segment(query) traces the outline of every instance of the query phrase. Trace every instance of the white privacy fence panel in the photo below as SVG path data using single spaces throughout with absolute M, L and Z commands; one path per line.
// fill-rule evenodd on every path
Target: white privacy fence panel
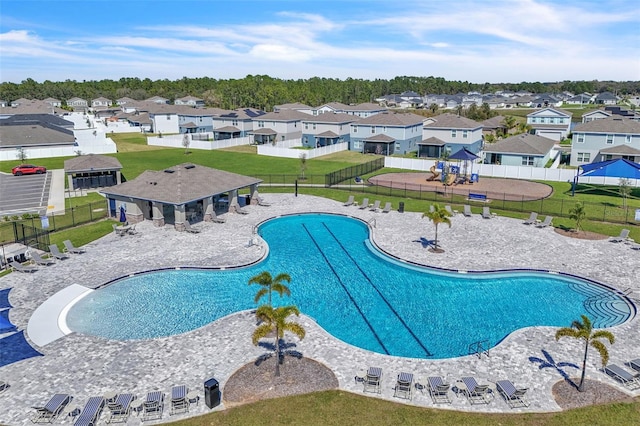
M 487 177 L 507 178 L 529 180 L 555 181 L 558 182 L 573 182 L 577 173 L 577 169 L 557 169 L 526 166 L 515 166 L 474 163 L 469 170 L 482 176 Z M 421 171 L 428 171 L 438 160 L 400 158 L 396 157 L 385 157 L 385 167 Z M 579 176 L 579 183 L 607 185 L 619 185 L 621 179 L 617 177 L 597 177 Z M 640 179 L 630 179 L 630 186 L 640 187 Z
M 258 155 L 270 156 L 288 158 L 300 158 L 301 154 L 305 154 L 307 159 L 310 159 L 342 151 L 348 150 L 348 142 L 331 145 L 318 148 L 301 150 L 299 149 L 281 148 L 279 145 L 273 146 L 269 144 L 262 145 L 258 145 L 257 148 Z
M 238 138 L 219 140 L 195 140 L 191 139 L 190 135 L 186 134 L 189 139 L 189 148 L 193 149 L 212 150 L 250 144 L 251 142 L 251 137 L 249 136 Z M 169 135 L 161 137 L 147 137 L 147 145 L 158 146 L 177 148 L 184 148 L 184 138 L 185 134 L 180 134 L 178 135 Z

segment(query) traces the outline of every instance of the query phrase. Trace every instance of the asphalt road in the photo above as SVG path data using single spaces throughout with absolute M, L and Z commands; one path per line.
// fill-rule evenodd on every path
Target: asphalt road
M 47 210 L 48 200 L 51 181 L 51 173 L 49 170 L 46 174 L 32 175 L 14 176 L 10 174 L 0 173 L 0 216 L 15 215 L 20 215 L 24 213 L 36 213 L 45 214 Z

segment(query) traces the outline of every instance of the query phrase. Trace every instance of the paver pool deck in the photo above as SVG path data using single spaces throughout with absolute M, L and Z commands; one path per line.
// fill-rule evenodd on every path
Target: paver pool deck
M 85 246 L 88 251 L 31 274 L 12 273 L 0 279 L 0 289 L 10 288 L 10 321 L 21 330 L 26 330 L 30 318 L 40 305 L 61 290 L 73 285 L 96 288 L 111 280 L 137 272 L 159 268 L 185 266 L 229 266 L 254 262 L 264 256 L 265 248 L 261 245 L 248 246 L 255 225 L 266 219 L 285 214 L 308 212 L 340 213 L 360 218 L 373 224 L 372 239 L 384 250 L 404 260 L 445 268 L 475 270 L 526 268 L 565 272 L 589 278 L 621 290 L 632 289 L 636 298 L 640 293 L 640 252 L 623 243 L 574 239 L 559 235 L 551 228 L 539 228 L 523 225 L 521 220 L 502 217 L 483 219 L 478 213 L 469 218 L 459 215 L 452 217 L 452 227 L 439 226 L 439 243 L 446 251 L 440 254 L 430 253 L 420 242 L 421 237 L 433 239 L 434 226 L 419 213 L 403 212 L 380 213 L 313 196 L 286 194 L 263 194 L 271 206 L 247 206 L 248 215 L 227 214 L 225 224 L 200 223 L 200 234 L 175 231 L 172 226 L 156 228 L 148 221 L 137 225 L 138 234 L 121 237 L 111 234 Z M 185 384 L 200 395 L 200 404 L 191 406 L 189 413 L 171 416 L 167 407 L 162 419 L 149 424 L 167 422 L 212 411 L 204 404 L 203 382 L 215 376 L 223 390 L 227 380 L 236 370 L 263 354 L 264 349 L 252 345 L 250 336 L 255 327 L 255 318 L 248 312 L 241 312 L 218 320 L 199 329 L 176 336 L 137 341 L 117 341 L 71 333 L 37 349 L 44 355 L 0 366 L 0 379 L 12 385 L 0 398 L 0 424 L 28 425 L 34 412 L 31 406 L 41 406 L 55 393 L 68 393 L 74 397 L 74 403 L 83 405 L 89 397 L 103 395 L 108 392 L 130 392 L 142 399 L 148 391 L 159 390 L 168 394 L 173 385 Z M 370 396 L 425 407 L 435 407 L 428 395 L 416 392 L 411 402 L 392 397 L 395 378 L 401 372 L 413 372 L 416 378 L 441 375 L 452 383 L 464 376 L 473 376 L 481 382 L 509 379 L 519 386 L 528 387 L 527 397 L 531 403 L 528 408 L 511 409 L 499 398 L 486 405 L 470 405 L 466 399 L 453 397 L 452 404 L 439 404 L 436 408 L 483 412 L 540 412 L 561 410 L 552 397 L 551 387 L 562 378 L 555 368 L 540 369 L 528 357 L 543 357 L 541 350 L 548 351 L 555 360 L 581 365 L 583 345 L 575 339 L 554 340 L 554 327 L 533 327 L 515 331 L 490 351 L 490 356 L 466 356 L 452 359 L 432 360 L 392 357 L 356 348 L 334 338 L 304 314 L 299 320 L 307 330 L 306 338 L 295 343 L 303 355 L 325 364 L 334 372 L 343 390 L 362 394 L 362 386 L 353 377 L 369 366 L 380 366 L 384 372 L 381 395 L 366 393 Z M 610 347 L 611 362 L 619 364 L 640 356 L 640 321 L 637 315 L 626 323 L 609 329 L 616 335 L 616 343 Z M 640 391 L 630 392 L 600 371 L 596 351 L 590 351 L 587 366 L 587 378 L 600 381 L 636 397 Z M 139 416 L 131 415 L 128 424 L 142 424 Z M 578 370 L 569 370 L 573 377 L 578 375 Z

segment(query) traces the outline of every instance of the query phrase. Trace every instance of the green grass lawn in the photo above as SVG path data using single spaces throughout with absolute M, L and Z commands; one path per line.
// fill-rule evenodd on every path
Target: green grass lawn
M 351 425 L 465 425 L 474 426 L 505 425 L 567 426 L 582 425 L 635 425 L 640 423 L 640 399 L 636 398 L 635 403 L 600 405 L 562 412 L 539 414 L 479 414 L 415 407 L 341 391 L 334 390 L 257 402 L 173 423 L 179 426 L 228 426 L 277 424 L 282 425 L 334 425 L 338 426 Z M 504 404 L 496 400 L 495 404 Z

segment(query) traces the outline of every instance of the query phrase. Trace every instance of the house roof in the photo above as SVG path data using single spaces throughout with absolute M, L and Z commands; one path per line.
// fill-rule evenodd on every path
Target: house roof
M 491 129 L 506 128 L 505 124 L 504 123 L 504 119 L 505 117 L 501 115 L 498 115 L 485 120 L 481 122 L 483 129 Z
M 540 136 L 525 133 L 504 139 L 492 144 L 486 144 L 484 148 L 484 152 L 515 154 L 524 154 L 536 156 L 544 156 L 552 149 L 556 142 L 554 140 Z
M 0 146 L 4 148 L 13 147 L 28 147 L 58 145 L 71 145 L 75 144 L 75 137 L 73 131 L 68 129 L 53 125 L 46 122 L 36 121 L 29 123 L 1 123 L 5 120 L 0 120 Z
M 579 124 L 574 127 L 573 132 L 596 133 L 606 133 L 629 134 L 640 134 L 640 122 L 616 115 L 614 115 L 609 117 Z
M 336 138 L 340 136 L 331 131 L 326 131 L 316 135 L 317 137 L 330 138 Z
M 431 122 L 425 124 L 423 128 L 446 129 L 474 129 L 482 127 L 482 124 L 468 118 L 449 113 L 445 113 L 431 118 Z
M 188 163 L 184 163 L 161 171 L 146 171 L 133 180 L 101 190 L 103 194 L 166 203 L 164 204 L 181 205 L 242 188 L 262 182 L 262 180 L 242 175 Z
M 194 123 L 192 122 L 188 122 L 181 125 L 180 126 L 180 127 L 185 128 L 195 128 L 199 127 Z
M 73 173 L 93 171 L 100 171 L 121 170 L 122 166 L 117 158 L 98 154 L 90 154 L 86 155 L 81 155 L 64 161 L 64 168 L 66 173 Z
M 567 117 L 571 117 L 574 113 L 558 108 L 553 108 L 547 107 L 549 108 L 543 108 L 527 114 L 527 117 L 538 116 L 547 116 L 551 115 L 548 113 L 553 113 L 553 115 L 558 115 Z
M 426 139 L 419 142 L 418 141 L 418 145 L 442 146 L 443 146 L 447 143 L 438 138 L 434 137 L 430 137 Z
M 321 123 L 337 124 L 338 123 L 349 123 L 360 120 L 360 118 L 356 116 L 348 114 L 342 113 L 338 113 L 329 112 L 320 114 L 316 116 L 309 116 L 303 119 L 302 122 Z
M 405 127 L 417 125 L 423 123 L 425 117 L 410 113 L 404 113 L 386 112 L 386 111 L 362 119 L 355 124 L 361 125 L 380 125 L 398 127 Z
M 234 133 L 241 132 L 239 131 L 241 130 L 234 126 L 225 126 L 223 127 L 214 129 L 214 131 L 222 133 Z
M 610 147 L 603 149 L 601 149 L 600 152 L 602 154 L 625 155 L 633 155 L 635 156 L 640 155 L 640 150 L 627 145 L 618 145 Z
M 377 134 L 364 139 L 362 140 L 365 142 L 371 142 L 390 143 L 395 142 L 395 139 L 388 136 L 384 134 Z
M 252 131 L 253 134 L 258 135 L 274 135 L 278 133 L 274 130 L 269 128 L 260 128 Z
M 300 121 L 308 119 L 312 115 L 303 113 L 293 109 L 285 109 L 280 111 L 267 113 L 254 119 L 260 121 L 280 121 L 285 122 Z
M 274 109 L 282 110 L 291 109 L 297 110 L 298 109 L 312 109 L 312 107 L 305 104 L 299 103 L 284 103 L 286 104 L 276 105 L 275 104 Z

